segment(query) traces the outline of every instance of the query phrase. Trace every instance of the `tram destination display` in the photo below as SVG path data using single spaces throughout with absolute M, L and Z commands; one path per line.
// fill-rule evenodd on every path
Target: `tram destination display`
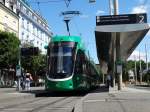
M 130 14 L 116 15 L 102 16 L 96 16 L 96 24 L 97 26 L 102 25 L 110 25 L 125 24 L 134 24 L 143 23 L 147 23 L 147 14 L 146 13 L 142 13 L 140 14 Z

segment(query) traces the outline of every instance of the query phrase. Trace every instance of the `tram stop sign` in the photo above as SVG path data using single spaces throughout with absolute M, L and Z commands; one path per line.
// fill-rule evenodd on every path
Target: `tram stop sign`
M 122 72 L 122 61 L 121 60 L 117 60 L 116 62 L 116 66 L 117 74 L 123 73 Z
M 16 76 L 21 76 L 21 67 L 22 66 L 18 65 L 16 67 Z

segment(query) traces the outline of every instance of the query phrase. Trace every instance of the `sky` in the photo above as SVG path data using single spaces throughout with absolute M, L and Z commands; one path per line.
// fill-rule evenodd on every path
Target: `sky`
M 89 3 L 89 0 L 71 0 L 71 1 L 68 7 L 66 7 L 64 0 L 28 0 L 28 1 L 32 8 L 40 13 L 47 21 L 54 35 L 67 35 L 66 27 L 64 22 L 63 21 L 63 16 L 61 16 L 61 12 L 66 11 L 80 11 L 81 15 L 73 17 L 69 25 L 70 25 L 70 29 L 71 35 L 81 36 L 86 48 L 89 50 L 90 55 L 97 64 L 98 62 L 95 41 L 95 33 L 94 33 L 96 26 L 96 16 L 98 15 L 102 16 L 103 15 L 109 15 L 109 0 L 98 0 L 94 3 Z M 118 0 L 119 2 L 119 14 L 124 14 L 141 13 L 146 12 L 148 16 L 148 23 L 150 23 L 150 0 Z M 129 59 L 133 59 L 134 61 L 134 56 L 137 61 L 139 58 L 139 53 L 140 51 L 141 59 L 145 60 L 145 44 L 146 44 L 148 55 L 148 61 L 150 61 L 150 32 L 148 32 L 148 33 L 141 42 L 132 54 Z

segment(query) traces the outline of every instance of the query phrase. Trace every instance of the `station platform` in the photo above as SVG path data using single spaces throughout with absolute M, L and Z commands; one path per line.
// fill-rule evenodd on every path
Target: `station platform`
M 117 87 L 113 88 L 109 88 L 109 90 L 105 89 L 107 88 L 101 87 L 103 88 L 99 88 L 99 89 L 88 94 L 81 100 L 76 104 L 74 112 L 149 112 L 150 108 L 149 103 L 150 105 L 150 99 L 149 94 L 150 96 L 150 91 L 148 90 L 142 90 L 133 88 L 125 87 L 120 91 L 117 90 Z

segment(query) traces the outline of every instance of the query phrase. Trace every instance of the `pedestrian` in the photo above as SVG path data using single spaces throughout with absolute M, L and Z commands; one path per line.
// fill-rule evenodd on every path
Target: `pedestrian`
M 33 80 L 31 74 L 28 72 L 26 72 L 26 76 L 25 85 L 25 90 L 30 91 L 31 90 L 30 87 L 30 82 Z
M 112 87 L 112 70 L 110 68 L 109 66 L 106 79 L 107 83 L 107 84 L 108 89 L 111 85 Z
M 21 85 L 20 83 L 22 90 L 25 90 L 25 84 L 26 78 L 24 70 L 22 68 L 22 72 L 20 80 L 21 78 Z
M 111 78 L 110 74 L 107 74 L 107 85 L 108 89 L 111 83 Z

